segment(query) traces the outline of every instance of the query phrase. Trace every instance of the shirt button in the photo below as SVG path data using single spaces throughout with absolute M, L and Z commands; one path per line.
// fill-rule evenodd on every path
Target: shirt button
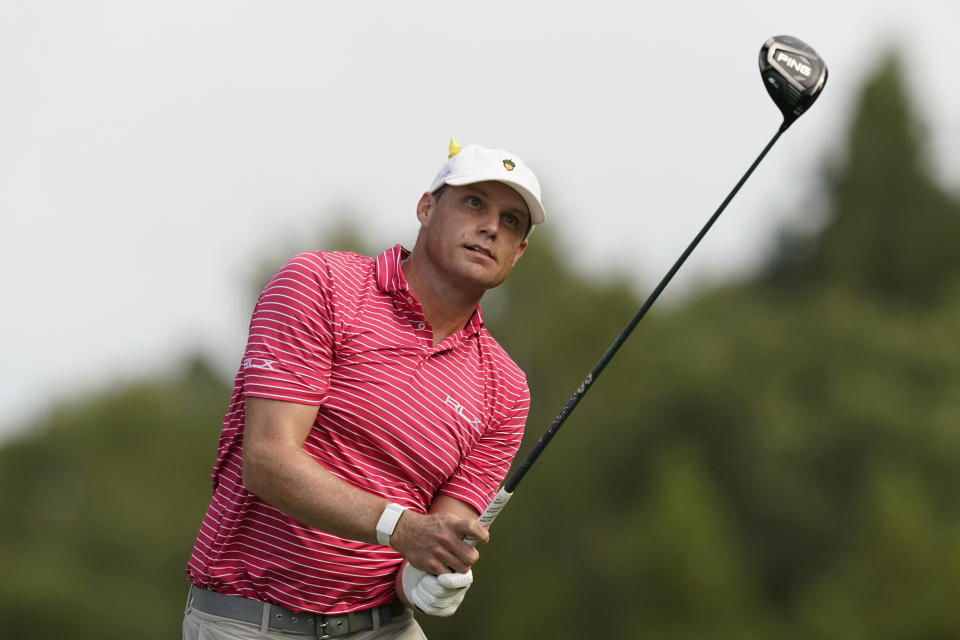
M 418 330 L 422 330 L 425 328 L 425 324 L 423 322 L 419 322 L 416 326 Z

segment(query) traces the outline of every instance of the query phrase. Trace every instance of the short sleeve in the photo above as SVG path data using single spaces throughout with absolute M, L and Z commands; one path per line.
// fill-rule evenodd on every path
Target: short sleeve
M 328 391 L 334 340 L 329 272 L 320 252 L 297 255 L 281 268 L 268 283 L 257 302 L 250 324 L 248 341 L 242 364 L 244 395 L 311 405 L 321 405 Z

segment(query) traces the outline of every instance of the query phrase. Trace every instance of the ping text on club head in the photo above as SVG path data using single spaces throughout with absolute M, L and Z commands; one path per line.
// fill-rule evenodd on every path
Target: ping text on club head
M 809 77 L 812 71 L 811 67 L 803 62 L 797 60 L 783 51 L 778 51 L 776 58 L 777 62 L 784 62 L 786 67 L 789 69 L 794 69 L 803 75 Z

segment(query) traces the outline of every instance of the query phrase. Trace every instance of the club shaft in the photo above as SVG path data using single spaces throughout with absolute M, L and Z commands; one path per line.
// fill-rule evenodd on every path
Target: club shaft
M 564 406 L 530 452 L 506 482 L 503 489 L 512 494 L 518 485 L 577 405 L 621 347 L 636 326 L 645 315 L 687 259 L 766 155 L 789 125 L 785 123 L 778 130 L 703 227 L 640 307 L 589 373 Z

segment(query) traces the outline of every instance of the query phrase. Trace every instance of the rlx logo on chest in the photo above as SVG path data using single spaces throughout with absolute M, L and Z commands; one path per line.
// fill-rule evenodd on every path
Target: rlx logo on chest
M 443 403 L 454 409 L 454 411 L 467 421 L 470 425 L 480 429 L 482 426 L 482 421 L 478 419 L 472 419 L 466 415 L 463 405 L 454 399 L 448 394 Z

